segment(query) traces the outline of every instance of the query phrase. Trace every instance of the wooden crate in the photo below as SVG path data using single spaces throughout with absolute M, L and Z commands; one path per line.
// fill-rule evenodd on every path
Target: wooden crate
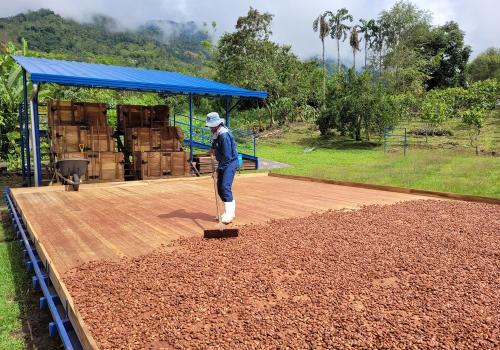
M 256 170 L 256 162 L 252 160 L 248 159 L 243 159 L 243 163 L 241 167 L 240 166 L 240 170 Z
M 151 127 L 168 127 L 169 125 L 169 107 L 165 105 L 159 105 L 155 106 L 151 106 Z
M 49 127 L 63 125 L 74 125 L 99 126 L 107 126 L 107 107 L 105 104 L 95 103 L 79 102 L 56 100 L 50 100 L 48 103 L 48 123 Z
M 86 125 L 96 127 L 104 127 L 108 125 L 107 120 L 107 105 L 100 103 L 90 103 L 84 102 L 86 103 L 81 103 L 83 112 L 85 119 Z
M 182 149 L 184 136 L 181 127 L 166 127 L 164 128 L 160 128 L 160 150 L 171 151 L 181 151 Z
M 169 111 L 168 106 L 164 105 L 154 106 L 126 105 L 117 105 L 117 113 L 119 124 L 122 130 L 126 130 L 127 128 L 148 127 L 167 127 L 169 124 Z
M 191 171 L 189 163 L 189 152 L 185 152 L 181 151 L 182 152 L 171 152 L 171 175 L 174 176 L 185 176 L 190 175 L 190 171 Z
M 108 181 L 124 181 L 124 155 L 120 152 L 98 152 L 90 151 L 86 153 L 90 161 L 88 171 L 88 179 L 93 182 Z
M 125 129 L 125 149 L 132 153 L 135 152 L 142 152 L 158 150 L 161 148 L 160 135 L 160 129 L 155 129 L 147 127 L 136 127 L 134 128 L 129 128 Z
M 218 164 L 218 160 L 214 159 L 214 164 L 212 167 L 212 161 L 210 155 L 202 154 L 198 155 L 193 156 L 193 161 L 196 162 L 196 166 L 199 173 L 212 173 L 214 168 L 217 169 Z
M 80 144 L 85 148 L 88 141 L 88 128 L 85 126 L 59 125 L 57 126 L 52 126 L 50 129 L 50 139 L 51 151 L 57 154 L 69 152 L 80 152 Z
M 133 155 L 136 177 L 143 180 L 148 179 L 153 179 L 162 178 L 170 176 L 183 176 L 190 175 L 189 156 L 189 152 L 146 151 L 148 152 L 134 152 Z
M 144 180 L 145 179 L 149 179 L 162 178 L 171 175 L 171 152 L 153 151 L 151 152 L 134 152 L 133 155 L 136 177 L 136 178 Z
M 81 104 L 77 104 L 71 101 L 49 100 L 47 109 L 48 117 L 48 123 L 49 127 L 63 125 L 86 125 L 86 121 Z
M 94 126 L 88 128 L 86 147 L 87 150 L 101 152 L 115 152 L 116 150 L 115 139 L 113 138 L 114 128 L 107 126 L 102 126 L 100 127 Z

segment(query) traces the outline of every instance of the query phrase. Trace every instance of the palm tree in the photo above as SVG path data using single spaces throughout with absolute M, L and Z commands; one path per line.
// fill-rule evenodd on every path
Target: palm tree
M 317 16 L 313 23 L 313 29 L 315 32 L 319 31 L 319 37 L 321 41 L 322 45 L 322 55 L 323 77 L 323 103 L 326 95 L 326 79 L 325 56 L 325 42 L 324 44 L 325 39 L 329 33 L 329 28 L 328 24 L 326 20 L 325 14 Z
M 375 21 L 372 19 L 368 20 L 360 19 L 359 32 L 363 33 L 364 43 L 364 66 L 366 70 L 367 62 L 367 58 L 368 48 L 372 48 L 372 39 L 374 34 L 374 30 L 376 25 Z
M 384 43 L 386 39 L 386 35 L 383 29 L 383 24 L 380 22 L 374 25 L 371 32 L 371 37 L 372 35 L 373 39 L 370 46 L 373 47 L 378 54 L 379 76 L 382 74 L 382 55 Z
M 352 49 L 353 53 L 353 66 L 355 72 L 356 70 L 356 63 L 355 59 L 356 51 L 360 51 L 360 40 L 358 36 L 359 28 L 358 24 L 352 27 L 350 35 L 350 45 Z
M 339 44 L 340 40 L 344 41 L 347 37 L 347 33 L 350 27 L 343 22 L 347 21 L 352 22 L 354 18 L 348 12 L 347 8 L 341 8 L 334 14 L 330 11 L 326 11 L 324 15 L 328 15 L 329 19 L 330 35 L 332 39 L 336 39 L 337 45 L 337 67 L 340 71 L 340 53 Z

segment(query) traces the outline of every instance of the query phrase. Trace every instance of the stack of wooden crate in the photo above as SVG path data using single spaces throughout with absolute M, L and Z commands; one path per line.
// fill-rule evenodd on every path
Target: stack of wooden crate
M 212 160 L 210 155 L 207 153 L 201 153 L 199 154 L 194 155 L 193 159 L 196 164 L 197 169 L 200 174 L 208 173 L 212 173 L 216 168 L 217 170 L 218 162 L 214 156 L 213 163 L 212 165 Z
M 124 144 L 125 146 L 125 153 L 132 158 L 134 174 L 137 179 L 153 179 L 162 178 L 170 176 L 184 176 L 190 174 L 189 159 L 189 153 L 183 151 L 183 142 L 184 136 L 182 130 L 178 127 L 169 127 L 169 111 L 167 106 L 152 106 L 118 105 L 117 112 L 120 128 L 125 136 Z
M 123 153 L 116 152 L 115 141 L 113 137 L 114 131 L 107 123 L 107 108 L 105 104 L 53 100 L 48 102 L 48 121 L 51 152 L 53 161 L 66 158 L 88 158 L 90 162 L 84 179 L 94 182 L 109 181 L 123 181 Z

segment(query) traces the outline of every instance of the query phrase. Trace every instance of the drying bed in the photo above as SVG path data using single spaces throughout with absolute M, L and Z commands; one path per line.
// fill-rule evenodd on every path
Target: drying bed
M 500 206 L 456 201 L 417 200 L 387 205 L 371 205 L 358 210 L 329 211 L 299 218 L 281 219 L 264 224 L 252 224 L 240 227 L 240 238 L 208 241 L 197 237 L 181 239 L 142 256 L 109 261 L 94 261 L 69 270 L 63 278 L 84 321 L 101 349 L 158 348 L 378 348 L 498 348 L 500 344 L 500 300 Z

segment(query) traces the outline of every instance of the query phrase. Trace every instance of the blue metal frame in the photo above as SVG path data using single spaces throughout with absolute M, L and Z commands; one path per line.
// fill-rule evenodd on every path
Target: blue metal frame
M 61 305 L 61 299 L 50 285 L 50 280 L 47 272 L 48 266 L 44 267 L 39 257 L 35 247 L 32 247 L 29 236 L 26 231 L 26 228 L 10 196 L 9 188 L 6 185 L 3 189 L 3 195 L 17 235 L 20 240 L 21 245 L 24 246 L 24 255 L 28 260 L 26 264 L 26 269 L 34 271 L 35 275 L 32 280 L 34 288 L 40 288 L 43 294 L 40 300 L 40 308 L 48 307 L 52 316 L 54 321 L 49 324 L 49 332 L 52 337 L 58 332 L 65 349 L 70 350 L 77 350 L 82 349 L 81 344 L 68 317 L 67 312 Z
M 209 148 L 212 143 L 210 130 L 206 127 L 197 125 L 179 120 L 179 117 L 185 118 L 193 121 L 197 121 L 204 124 L 205 120 L 195 117 L 191 117 L 175 113 L 173 120 L 173 125 L 179 125 L 186 130 L 189 125 L 190 131 L 192 127 L 191 138 L 195 144 L 202 144 L 208 147 L 203 148 Z M 252 159 L 256 157 L 256 137 L 255 133 L 248 131 L 235 128 L 230 128 L 234 135 L 239 149 L 241 149 L 240 153 L 244 155 L 253 156 Z M 252 146 L 245 146 L 241 143 L 250 143 Z M 248 138 L 241 137 L 238 134 L 246 135 Z M 186 144 L 191 141 L 185 140 Z M 248 153 L 242 153 L 247 151 Z
M 225 96 L 236 96 L 258 98 L 267 98 L 267 92 L 246 89 L 210 80 L 173 72 L 120 66 L 51 59 L 14 55 L 14 60 L 30 73 L 32 82 L 55 83 L 63 85 L 94 87 L 101 87 L 115 89 L 180 94 L 186 93 L 193 94 L 205 94 Z
M 219 96 L 223 98 L 224 102 L 226 125 L 230 127 L 230 112 L 242 99 L 267 98 L 267 92 L 244 89 L 229 85 L 177 73 L 117 66 L 19 56 L 13 58 L 22 66 L 23 78 L 24 99 L 23 106 L 24 112 L 25 152 L 27 181 L 28 186 L 32 186 L 31 175 L 30 134 L 28 111 L 27 71 L 30 73 L 30 78 L 34 88 L 32 99 L 32 105 L 33 109 L 31 117 L 33 138 L 32 143 L 34 158 L 33 162 L 36 176 L 34 182 L 36 186 L 42 185 L 42 174 L 40 144 L 40 133 L 38 102 L 38 93 L 41 83 L 56 83 L 62 85 L 88 87 L 161 93 L 166 94 L 189 94 L 190 126 L 190 160 L 193 161 L 193 127 L 192 123 L 193 107 L 193 94 Z M 233 97 L 239 98 L 236 104 L 231 106 Z M 254 158 L 256 158 L 254 140 Z
M 31 160 L 29 142 L 29 125 L 28 102 L 28 92 L 27 81 L 26 70 L 22 69 L 23 83 L 23 100 L 24 121 L 25 129 L 24 127 L 25 137 L 25 141 L 26 163 L 27 185 L 31 187 Z
M 226 125 L 229 129 L 230 127 L 230 112 L 232 99 L 231 96 L 226 96 L 225 101 L 225 119 Z
M 36 158 L 34 164 L 35 162 L 35 176 L 36 174 L 35 182 L 35 186 L 41 186 L 42 182 L 42 174 L 40 146 L 40 133 L 39 122 L 38 99 L 38 94 L 41 84 L 36 84 L 37 88 L 34 88 L 34 91 L 32 99 L 33 111 L 33 117 L 32 115 L 34 126 L 34 145 Z
M 23 127 L 24 129 L 23 116 L 24 112 L 23 111 L 23 105 L 19 104 L 18 108 L 19 116 L 19 130 L 20 134 L 19 143 L 21 154 L 21 161 L 22 173 L 23 185 L 25 182 L 26 178 L 26 174 L 25 170 L 26 170 L 25 163 L 25 159 L 24 138 L 24 134 Z
M 189 94 L 189 125 L 190 145 L 190 162 L 194 161 L 193 160 L 193 105 L 192 94 Z

